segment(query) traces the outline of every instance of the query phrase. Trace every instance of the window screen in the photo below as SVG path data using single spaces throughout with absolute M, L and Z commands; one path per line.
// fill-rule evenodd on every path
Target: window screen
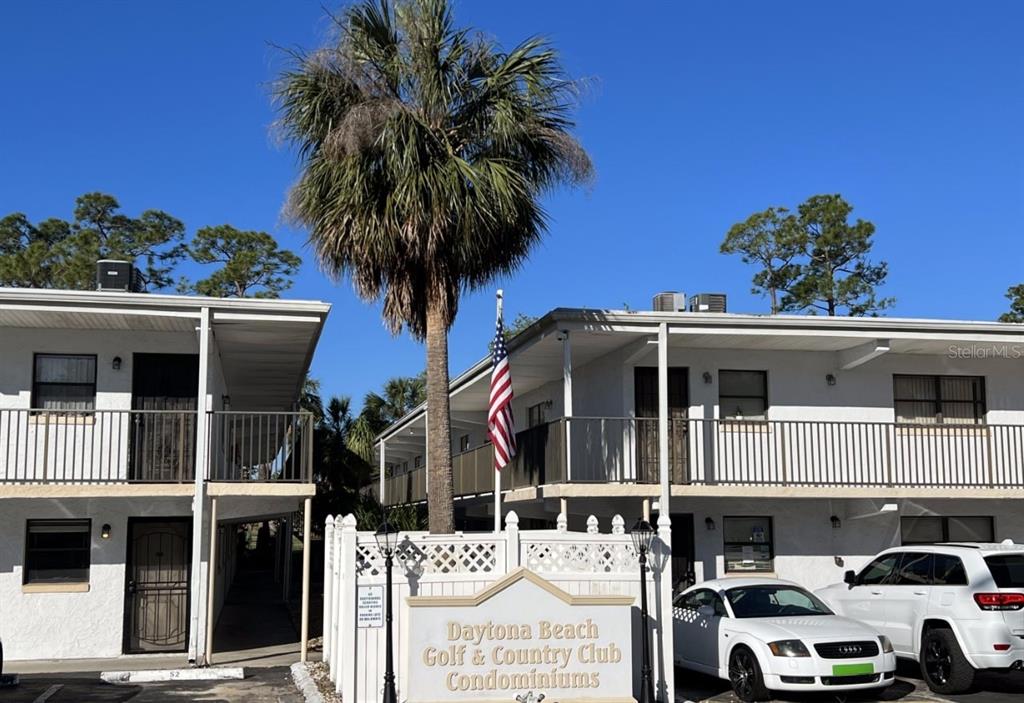
M 721 370 L 719 374 L 719 395 L 720 417 L 727 419 L 741 419 L 762 420 L 766 419 L 767 407 L 767 371 L 733 370 Z
M 89 578 L 91 535 L 91 520 L 28 520 L 27 525 L 26 554 L 23 583 L 27 584 L 38 583 L 87 583 Z

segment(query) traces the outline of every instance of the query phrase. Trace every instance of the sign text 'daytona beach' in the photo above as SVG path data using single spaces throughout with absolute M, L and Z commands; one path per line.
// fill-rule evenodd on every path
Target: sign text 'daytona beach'
M 410 627 L 408 689 L 402 697 L 409 701 L 508 701 L 525 692 L 544 693 L 547 701 L 632 701 L 631 614 L 632 596 L 570 596 L 526 569 L 517 570 L 473 597 L 409 597 Z

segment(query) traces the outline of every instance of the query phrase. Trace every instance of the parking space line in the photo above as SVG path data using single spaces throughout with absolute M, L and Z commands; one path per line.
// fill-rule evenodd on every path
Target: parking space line
M 35 699 L 33 703 L 44 703 L 60 690 L 63 688 L 63 684 L 55 684 L 51 686 L 39 696 Z

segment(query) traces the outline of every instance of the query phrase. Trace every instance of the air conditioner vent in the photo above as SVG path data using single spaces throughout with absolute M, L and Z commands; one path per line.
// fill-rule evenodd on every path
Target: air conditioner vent
M 97 261 L 96 277 L 97 290 L 104 291 L 143 292 L 144 286 L 141 275 L 130 262 L 121 260 L 111 260 L 107 259 Z
M 723 313 L 727 312 L 726 295 L 721 293 L 702 293 L 691 296 L 689 300 L 689 312 L 700 312 Z
M 686 297 L 684 293 L 673 291 L 668 291 L 654 295 L 652 302 L 652 310 L 660 312 L 685 312 L 686 308 Z

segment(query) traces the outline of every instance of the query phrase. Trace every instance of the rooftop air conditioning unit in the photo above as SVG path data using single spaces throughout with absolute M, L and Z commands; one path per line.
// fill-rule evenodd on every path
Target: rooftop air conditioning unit
M 702 293 L 690 297 L 689 302 L 689 312 L 700 312 L 723 313 L 727 312 L 726 299 L 726 295 L 721 293 Z
M 669 291 L 660 293 L 654 296 L 652 302 L 652 310 L 660 312 L 686 312 L 686 295 L 681 292 Z
M 97 290 L 106 291 L 141 292 L 145 289 L 141 275 L 130 262 L 121 260 L 98 260 L 96 273 L 97 277 Z

